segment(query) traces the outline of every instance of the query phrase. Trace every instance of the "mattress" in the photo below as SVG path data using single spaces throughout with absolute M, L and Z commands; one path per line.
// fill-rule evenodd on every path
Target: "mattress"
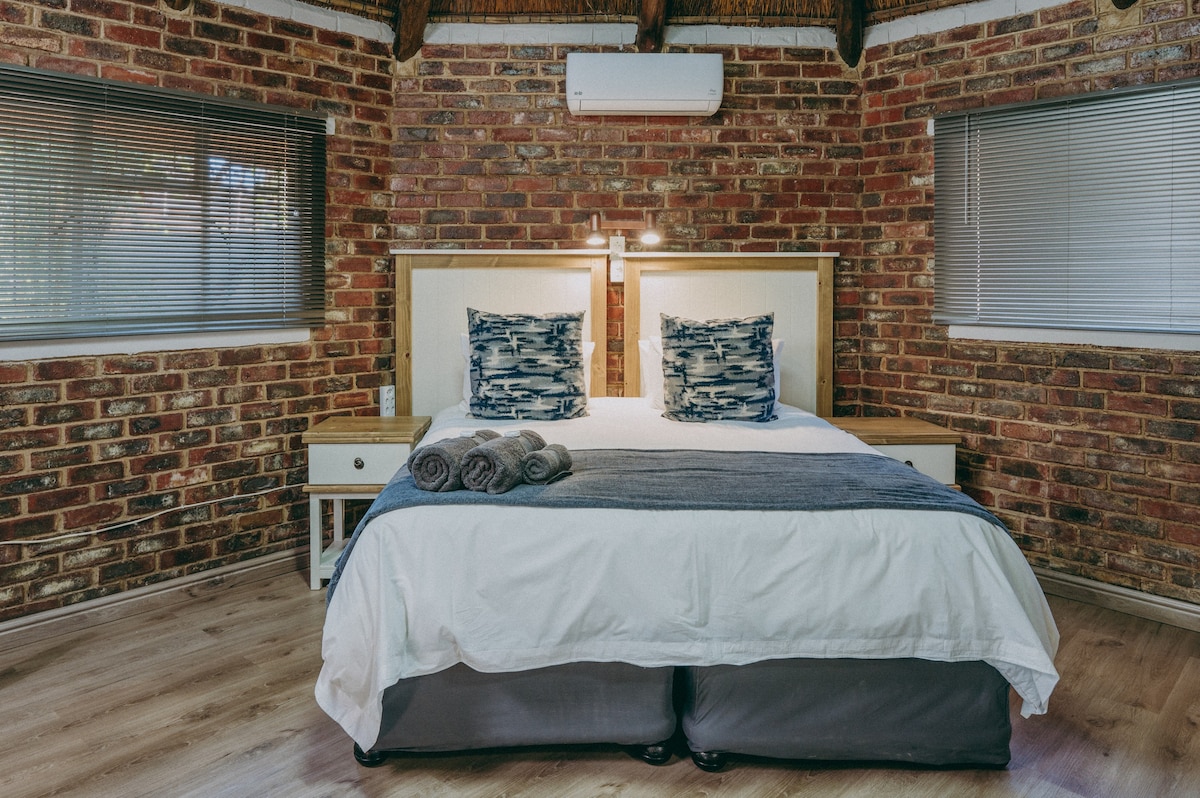
M 461 664 L 483 673 L 513 672 L 577 662 L 623 662 L 642 667 L 739 665 L 787 658 L 913 658 L 943 662 L 982 661 L 994 667 L 1020 694 L 1023 714 L 1043 713 L 1058 677 L 1052 662 L 1059 640 L 1051 614 L 1026 560 L 1003 527 L 972 515 L 948 512 L 873 510 L 797 512 L 588 509 L 429 506 L 382 514 L 360 529 L 329 604 L 322 645 L 324 663 L 316 689 L 318 703 L 366 751 L 378 737 L 384 692 L 400 679 L 440 672 Z M 472 429 L 534 429 L 548 441 L 572 448 L 692 449 L 873 453 L 869 446 L 805 411 L 783 406 L 776 421 L 690 424 L 665 420 L 645 399 L 592 398 L 585 418 L 554 422 L 476 420 L 455 407 L 439 413 L 423 441 L 432 442 Z

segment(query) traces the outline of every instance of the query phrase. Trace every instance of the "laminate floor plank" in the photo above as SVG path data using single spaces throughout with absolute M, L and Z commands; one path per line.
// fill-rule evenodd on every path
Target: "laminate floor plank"
M 559 747 L 398 757 L 370 770 L 355 763 L 347 735 L 316 706 L 312 691 L 320 665 L 320 629 L 324 613 L 324 592 L 309 591 L 303 574 L 295 573 L 198 593 L 189 601 L 0 650 L 0 794 L 8 798 L 67 796 L 74 798 L 393 798 L 496 798 L 509 795 L 536 798 L 651 798 L 930 797 L 935 796 L 1051 798 L 1200 796 L 1200 634 L 1055 597 L 1050 602 L 1063 637 L 1057 663 L 1063 678 L 1046 715 L 1023 719 L 1014 712 L 1013 761 L 1004 770 L 943 770 L 885 766 L 823 765 L 735 757 L 721 773 L 704 773 L 683 758 L 655 768 L 633 759 L 617 746 Z

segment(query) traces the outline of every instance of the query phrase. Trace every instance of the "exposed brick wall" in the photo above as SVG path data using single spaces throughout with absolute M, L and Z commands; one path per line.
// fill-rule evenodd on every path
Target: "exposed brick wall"
M 940 112 L 1194 75 L 1200 58 L 1200 21 L 1186 3 L 1142 3 L 1122 13 L 1105 0 L 1072 4 L 869 49 L 857 74 L 824 52 L 770 48 L 729 48 L 725 108 L 711 120 L 576 119 L 567 114 L 550 79 L 561 74 L 564 47 L 428 47 L 401 84 L 396 118 L 398 145 L 396 230 L 399 241 L 415 246 L 557 246 L 566 225 L 572 242 L 582 240 L 587 210 L 655 207 L 668 225 L 668 248 L 689 250 L 838 249 L 836 311 L 836 413 L 912 414 L 963 432 L 958 476 L 967 491 L 1003 517 L 1034 564 L 1200 604 L 1200 447 L 1196 442 L 1200 404 L 1196 356 L 1166 352 L 948 341 L 946 329 L 932 324 L 932 145 L 926 122 Z M 620 286 L 610 286 L 609 385 L 615 391 L 621 373 Z
M 600 210 L 606 219 L 641 218 L 645 210 L 654 210 L 667 238 L 660 249 L 702 251 L 855 251 L 859 219 L 857 170 L 860 154 L 858 75 L 846 69 L 829 50 L 768 47 L 708 47 L 704 52 L 721 52 L 725 59 L 725 100 L 713 117 L 575 117 L 566 110 L 563 87 L 566 53 L 581 47 L 477 45 L 473 46 L 427 46 L 398 81 L 394 179 L 397 205 L 392 218 L 400 246 L 556 248 L 583 246 L 589 213 Z M 609 391 L 619 393 L 623 371 L 620 321 L 623 286 L 610 285 Z
M 337 134 L 328 141 L 327 325 L 301 344 L 0 363 L 0 540 L 35 539 L 91 530 L 168 512 L 100 536 L 84 536 L 46 545 L 0 546 L 0 620 L 116 592 L 307 543 L 307 505 L 299 487 L 307 477 L 301 434 L 313 421 L 333 413 L 374 412 L 381 371 L 391 366 L 390 208 L 392 64 L 388 45 L 203 1 L 184 14 L 151 3 L 116 0 L 47 0 L 37 3 L 0 1 L 0 58 L 2 62 L 315 110 L 335 118 Z M 278 487 L 285 489 L 259 497 L 237 498 Z
M 1125 12 L 1105 0 L 1082 0 L 1053 8 L 870 49 L 864 59 L 863 255 L 843 263 L 840 299 L 846 353 L 839 360 L 843 402 L 862 404 L 864 414 L 912 414 L 963 432 L 958 477 L 968 492 L 998 513 L 1036 565 L 1200 604 L 1200 355 L 1174 352 L 947 340 L 947 329 L 932 324 L 933 179 L 931 138 L 926 135 L 926 120 L 939 113 L 1200 75 L 1200 8 L 1193 3 L 1141 1 Z
M 868 49 L 858 72 L 819 49 L 719 47 L 726 57 L 726 103 L 712 118 L 572 118 L 561 98 L 566 47 L 430 46 L 391 77 L 387 46 L 205 3 L 190 15 L 165 14 L 152 4 L 83 0 L 31 4 L 0 0 L 0 60 L 321 109 L 337 118 L 338 134 L 330 140 L 328 324 L 309 345 L 0 364 L 0 537 L 30 536 L 95 527 L 208 498 L 304 481 L 301 429 L 330 412 L 373 412 L 378 373 L 391 335 L 388 247 L 580 247 L 588 214 L 657 211 L 671 250 L 837 250 L 836 404 L 838 414 L 913 414 L 964 432 L 958 475 L 966 490 L 1005 519 L 1035 564 L 1200 603 L 1200 461 L 1197 357 L 1168 352 L 952 341 L 931 320 L 933 174 L 927 119 L 943 111 L 1192 75 L 1200 61 L 1200 14 L 1186 3 L 1143 1 L 1122 13 L 1105 0 L 1078 3 Z M 0 546 L 0 619 L 99 595 L 303 542 L 306 510 L 297 490 L 167 514 L 104 539 L 22 549 Z M 610 286 L 609 353 L 621 352 L 621 285 Z M 610 391 L 617 388 L 624 364 L 609 354 Z

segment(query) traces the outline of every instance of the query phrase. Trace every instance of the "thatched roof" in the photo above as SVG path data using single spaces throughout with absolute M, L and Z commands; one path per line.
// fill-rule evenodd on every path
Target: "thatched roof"
M 642 0 L 430 0 L 429 21 L 512 22 L 636 22 Z M 819 25 L 832 26 L 836 20 L 838 0 L 666 0 L 666 23 L 670 25 L 711 24 L 770 27 Z M 880 22 L 923 11 L 962 4 L 971 0 L 863 0 L 867 23 Z M 392 25 L 396 17 L 398 3 L 402 6 L 414 5 L 414 0 L 303 0 L 311 4 L 348 12 Z
M 314 4 L 371 18 L 386 23 L 396 31 L 394 53 L 403 61 L 420 51 L 425 25 L 430 22 L 468 21 L 487 23 L 518 22 L 637 22 L 638 28 L 636 47 L 641 52 L 661 50 L 664 25 L 714 24 L 771 27 L 826 25 L 835 29 L 840 56 L 850 65 L 856 65 L 861 54 L 864 26 L 931 9 L 961 4 L 970 0 L 710 0 L 706 3 L 699 0 L 304 0 Z M 1136 0 L 1113 0 L 1130 4 Z

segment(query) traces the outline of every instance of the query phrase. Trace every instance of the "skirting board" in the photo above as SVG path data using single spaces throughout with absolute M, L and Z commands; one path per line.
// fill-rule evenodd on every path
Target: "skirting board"
M 84 602 L 0 623 L 0 648 L 13 648 L 187 601 L 240 584 L 267 579 L 308 569 L 308 545 L 278 552 Z M 306 576 L 303 585 L 307 589 Z
M 1158 596 L 1071 575 L 1059 573 L 1035 566 L 1034 571 L 1045 593 L 1090 604 L 1193 631 L 1200 631 L 1200 606 L 1170 598 Z

